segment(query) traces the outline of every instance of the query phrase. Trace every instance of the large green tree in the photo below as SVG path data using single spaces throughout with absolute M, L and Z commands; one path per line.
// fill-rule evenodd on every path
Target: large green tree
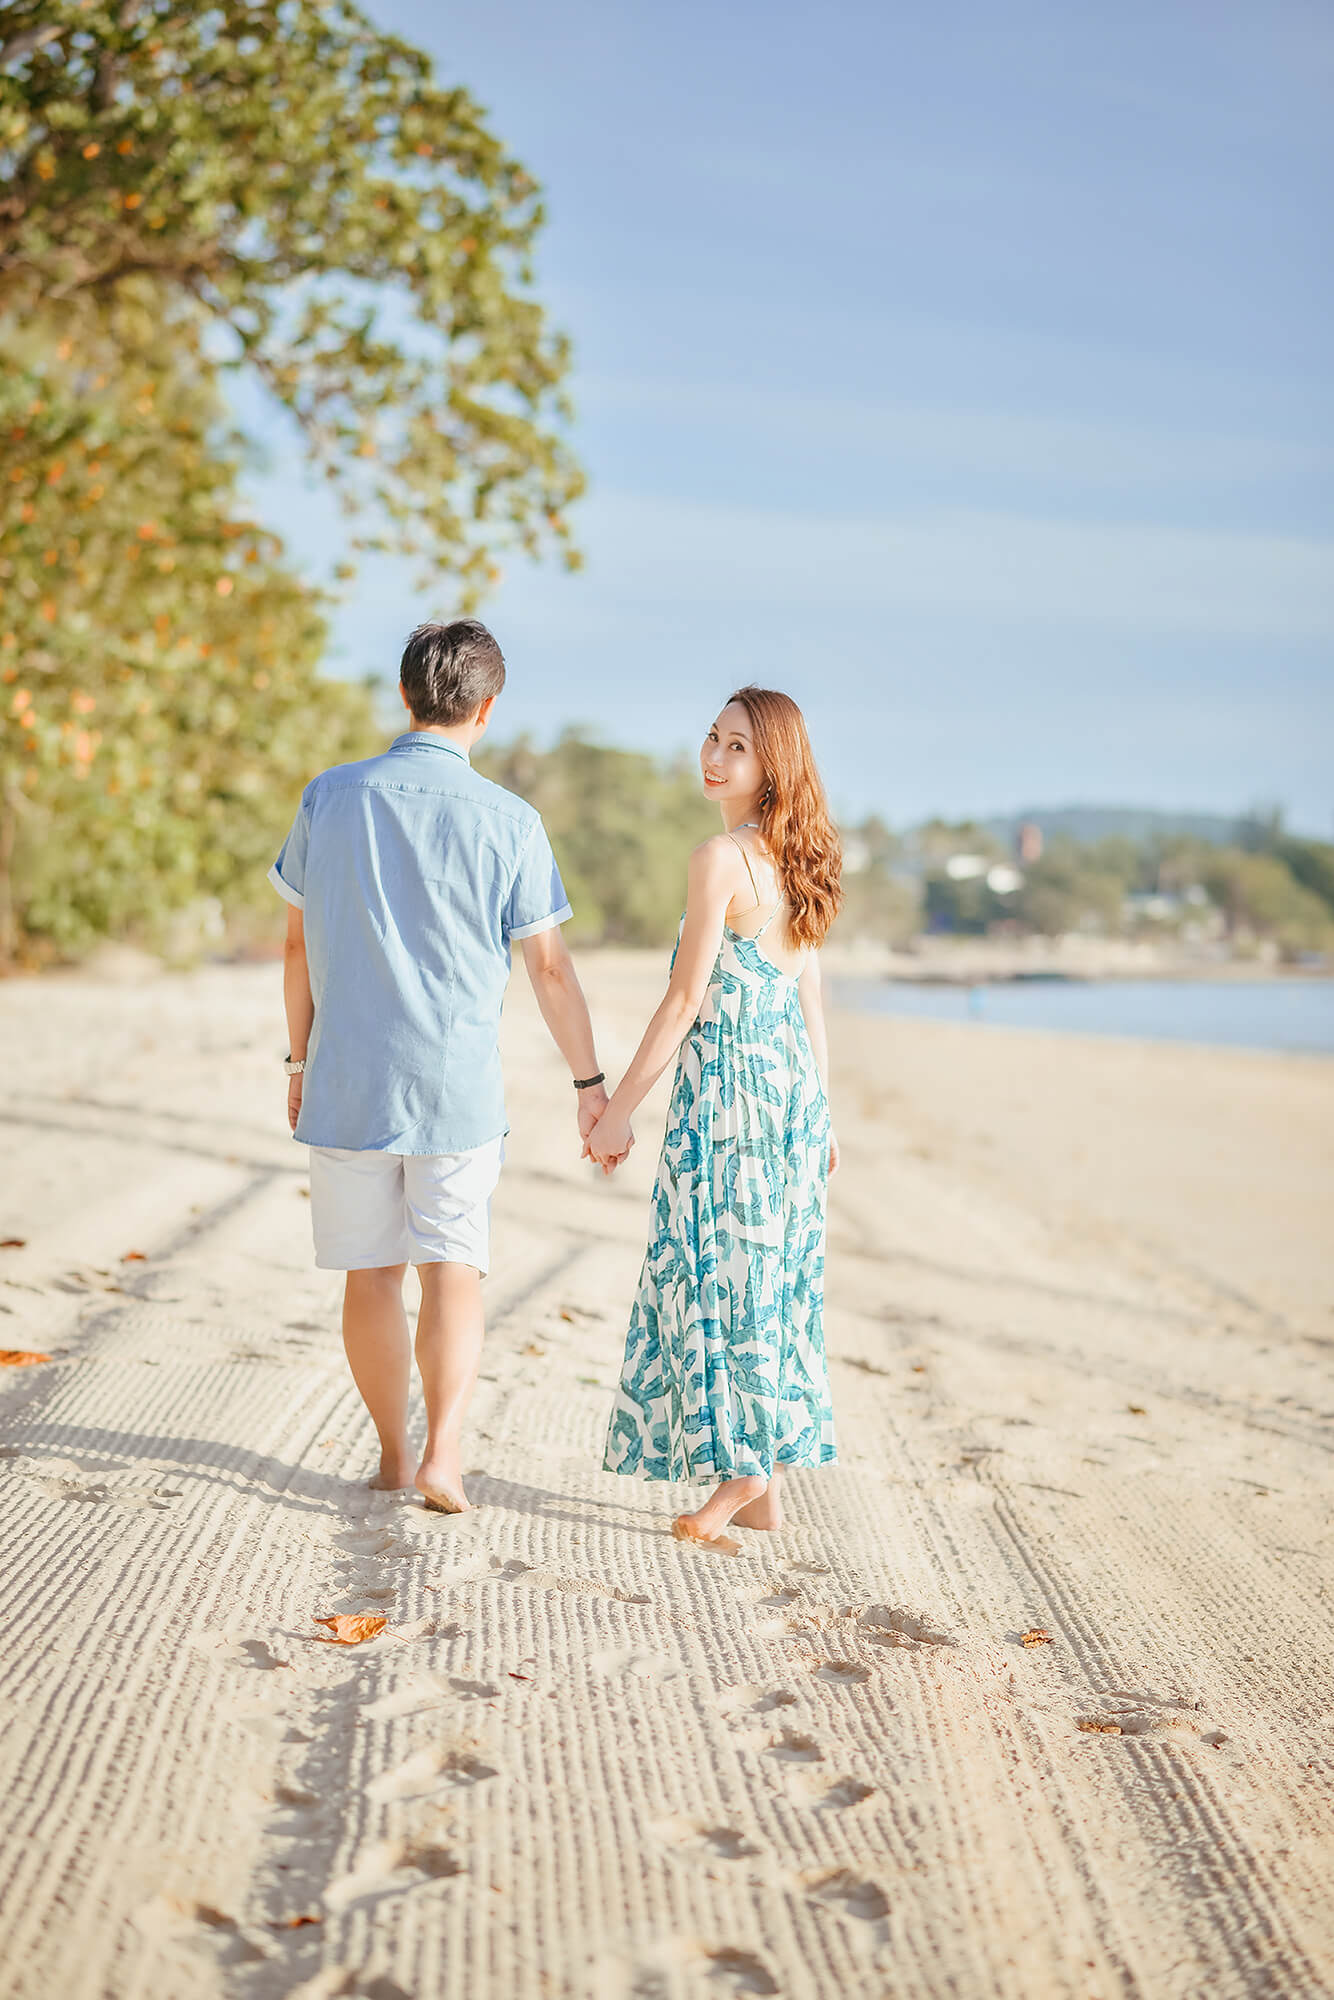
M 406 551 L 461 609 L 494 580 L 505 549 L 571 554 L 564 511 L 581 480 L 562 439 L 565 348 L 532 296 L 529 257 L 543 216 L 535 182 L 494 137 L 467 91 L 436 84 L 428 58 L 338 2 L 181 6 L 173 0 L 17 0 L 0 17 L 0 960 L 21 948 L 74 950 L 104 930 L 152 937 L 168 912 L 200 897 L 243 898 L 305 779 L 323 764 L 364 750 L 375 736 L 366 691 L 318 681 L 326 601 L 285 562 L 280 540 L 248 516 L 240 497 L 243 443 L 226 425 L 225 370 L 247 369 L 264 384 L 350 512 L 349 544 Z

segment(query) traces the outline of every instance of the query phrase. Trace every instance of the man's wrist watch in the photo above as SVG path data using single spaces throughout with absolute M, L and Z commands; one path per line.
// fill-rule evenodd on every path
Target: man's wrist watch
M 605 1082 L 605 1072 L 599 1072 L 594 1076 L 584 1079 L 573 1079 L 573 1085 L 576 1091 L 582 1091 Z
M 290 1054 L 285 1058 L 283 1066 L 288 1076 L 305 1073 L 306 1065 L 306 1059 L 293 1059 Z

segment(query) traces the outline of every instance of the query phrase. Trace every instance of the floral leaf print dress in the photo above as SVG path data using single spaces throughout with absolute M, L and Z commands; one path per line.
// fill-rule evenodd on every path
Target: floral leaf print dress
M 668 1482 L 772 1475 L 776 1465 L 812 1467 L 836 1460 L 822 1321 L 829 1112 L 801 1009 L 796 981 L 765 957 L 759 944 L 777 909 L 753 937 L 727 929 L 696 1019 L 681 1046 L 652 1200 L 649 1240 L 634 1303 L 603 1463 L 611 1471 Z

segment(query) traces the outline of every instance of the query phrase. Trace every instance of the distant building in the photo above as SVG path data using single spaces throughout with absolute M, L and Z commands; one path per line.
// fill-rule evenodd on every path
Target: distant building
M 1024 875 L 1017 869 L 1002 863 L 991 866 L 988 870 L 986 877 L 987 886 L 995 895 L 1011 895 L 1023 887 Z

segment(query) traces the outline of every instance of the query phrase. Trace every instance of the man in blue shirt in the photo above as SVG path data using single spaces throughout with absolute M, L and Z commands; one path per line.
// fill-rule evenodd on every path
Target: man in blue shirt
M 489 1205 L 500 1171 L 507 1128 L 497 1036 L 513 941 L 518 939 L 544 1020 L 572 1072 L 581 1138 L 591 1131 L 607 1102 L 585 1000 L 559 927 L 572 915 L 540 816 L 531 806 L 473 771 L 468 752 L 485 731 L 506 676 L 500 648 L 483 624 L 465 619 L 414 630 L 401 659 L 401 691 L 412 727 L 379 756 L 326 770 L 309 784 L 269 879 L 289 904 L 283 992 L 290 1036 L 288 1122 L 311 1150 L 311 1207 L 317 1266 L 347 1272 L 342 1329 L 352 1373 L 380 1436 L 379 1488 L 418 1487 L 429 1505 L 451 1513 L 467 1508 L 461 1473 L 461 1424 L 476 1378 L 484 1329 L 480 1282 L 488 1261 Z M 401 1289 L 408 1262 L 417 1266 L 423 1290 L 415 1346 L 429 1423 L 425 1454 L 416 1469 L 407 1428 L 411 1354 Z

